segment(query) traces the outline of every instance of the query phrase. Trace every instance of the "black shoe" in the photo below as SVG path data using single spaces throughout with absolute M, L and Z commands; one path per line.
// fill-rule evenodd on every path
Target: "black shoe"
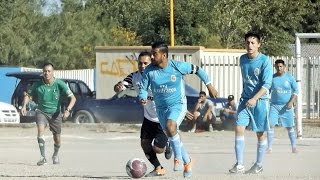
M 169 142 L 167 142 L 167 144 L 165 148 L 165 153 L 164 151 L 165 158 L 169 160 L 172 156 L 172 149 Z
M 263 167 L 258 165 L 257 164 L 256 162 L 249 170 L 244 173 L 247 174 L 257 174 L 262 172 L 263 171 Z

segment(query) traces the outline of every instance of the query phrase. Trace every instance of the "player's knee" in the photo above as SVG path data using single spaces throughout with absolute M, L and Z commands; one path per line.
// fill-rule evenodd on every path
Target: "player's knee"
M 141 146 L 144 152 L 148 152 L 152 151 L 152 144 L 151 143 L 152 141 L 148 139 L 142 139 L 141 142 Z
M 161 148 L 155 145 L 152 147 L 154 152 L 158 154 L 159 154 L 164 152 L 164 148 Z

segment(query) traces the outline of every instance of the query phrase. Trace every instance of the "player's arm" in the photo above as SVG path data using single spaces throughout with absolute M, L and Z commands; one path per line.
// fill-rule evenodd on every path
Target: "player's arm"
M 290 81 L 291 87 L 293 91 L 293 92 L 289 101 L 287 104 L 287 108 L 290 109 L 293 107 L 294 102 L 295 102 L 298 95 L 298 87 L 296 82 L 294 78 L 291 76 Z
M 118 83 L 114 85 L 114 91 L 117 93 L 123 91 L 123 89 L 128 88 L 134 86 L 132 85 L 133 73 L 130 73 L 127 77 L 122 80 L 124 81 L 119 81 Z
M 24 98 L 22 104 L 22 108 L 20 110 L 21 113 L 24 117 L 26 115 L 27 111 L 26 107 L 31 98 L 31 97 L 26 91 L 24 94 Z
M 68 105 L 67 105 L 66 109 L 63 114 L 63 120 L 65 120 L 70 116 L 72 108 L 73 108 L 76 102 L 76 98 L 73 93 L 70 89 L 67 84 L 62 81 L 59 81 L 59 86 L 62 87 L 62 92 L 60 93 L 63 93 L 68 97 L 69 101 Z
M 145 71 L 142 76 L 141 83 L 139 85 L 139 92 L 138 96 L 141 104 L 144 105 L 146 105 L 147 101 L 148 93 L 148 89 L 150 85 L 149 79 L 146 71 Z
M 267 58 L 264 63 L 262 67 L 262 86 L 258 92 L 250 99 L 248 101 L 246 105 L 247 107 L 251 107 L 255 104 L 258 99 L 267 93 L 269 93 L 269 89 L 271 88 L 272 82 L 272 76 L 273 76 L 272 72 L 272 68 L 271 63 L 269 59 L 270 58 Z
M 185 75 L 186 74 L 194 74 L 196 75 L 203 81 L 207 88 L 209 93 L 210 97 L 214 97 L 214 98 L 218 96 L 218 92 L 217 91 L 211 82 L 209 78 L 207 73 L 200 67 L 191 63 L 185 62 L 177 62 L 176 67 L 178 67 L 181 73 Z

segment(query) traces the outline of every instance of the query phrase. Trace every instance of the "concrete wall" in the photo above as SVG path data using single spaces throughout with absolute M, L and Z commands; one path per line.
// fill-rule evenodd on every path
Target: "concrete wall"
M 139 54 L 142 50 L 151 50 L 150 46 L 108 46 L 104 47 L 96 47 L 96 74 L 97 82 L 96 84 L 97 98 L 110 98 L 114 94 L 113 87 L 117 82 L 122 80 L 130 73 L 137 70 L 137 58 Z M 239 56 L 245 53 L 245 50 L 236 50 L 214 49 L 206 49 L 201 46 L 176 46 L 174 47 L 169 47 L 169 58 L 181 61 L 190 62 L 201 67 L 211 64 L 221 57 L 225 64 L 229 61 L 224 57 L 230 57 Z M 205 86 L 196 75 L 189 75 L 185 77 L 186 82 L 198 90 L 205 90 Z M 209 77 L 213 79 L 213 84 L 217 87 L 224 83 L 220 81 L 221 75 L 212 74 L 212 72 L 217 73 L 221 70 L 215 70 L 209 73 L 210 67 L 205 69 L 208 70 Z M 235 68 L 232 76 L 239 77 L 239 72 Z M 222 93 L 226 97 L 229 93 Z M 224 91 L 227 87 L 221 90 Z

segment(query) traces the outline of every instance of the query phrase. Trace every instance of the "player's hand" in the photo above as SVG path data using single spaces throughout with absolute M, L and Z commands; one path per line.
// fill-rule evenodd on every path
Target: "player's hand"
M 70 112 L 68 111 L 64 111 L 62 120 L 64 121 L 67 120 L 70 115 Z
M 123 85 L 122 81 L 118 82 L 114 87 L 114 91 L 117 92 L 123 91 L 122 90 L 124 86 L 124 83 Z
M 185 119 L 189 120 L 193 120 L 194 116 L 191 112 L 187 111 L 186 116 L 185 114 Z
M 147 101 L 143 99 L 140 100 L 141 105 L 144 105 L 142 106 L 146 105 Z
M 23 115 L 21 116 L 25 116 L 27 113 L 26 107 L 22 107 L 20 110 L 20 113 Z
M 246 104 L 247 107 L 249 108 L 253 107 L 256 103 L 257 100 L 252 98 L 253 99 L 249 99 Z
M 293 103 L 289 102 L 287 105 L 287 109 L 291 109 L 293 107 Z
M 210 84 L 209 85 L 208 83 L 207 88 L 209 92 L 210 97 L 215 98 L 217 98 L 218 94 L 217 90 Z

